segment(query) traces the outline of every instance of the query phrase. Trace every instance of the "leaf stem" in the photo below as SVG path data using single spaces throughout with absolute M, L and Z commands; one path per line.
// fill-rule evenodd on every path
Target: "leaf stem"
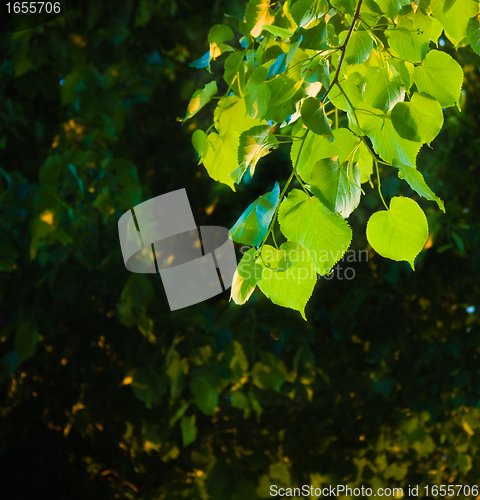
M 378 191 L 382 201 L 386 209 L 389 210 L 389 208 L 386 203 L 383 197 L 381 190 L 381 184 L 380 177 L 379 173 L 378 162 L 376 158 L 373 158 L 375 164 L 377 177 Z

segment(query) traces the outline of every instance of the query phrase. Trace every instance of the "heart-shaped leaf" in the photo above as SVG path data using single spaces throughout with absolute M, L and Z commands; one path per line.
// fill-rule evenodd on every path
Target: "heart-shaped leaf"
M 428 225 L 426 217 L 423 211 L 415 201 L 409 198 L 401 197 L 395 197 L 391 199 L 389 210 L 379 211 L 373 214 L 370 218 L 367 225 L 367 239 L 376 252 L 382 256 L 397 261 L 406 260 L 414 268 L 414 260 L 424 246 L 428 238 Z

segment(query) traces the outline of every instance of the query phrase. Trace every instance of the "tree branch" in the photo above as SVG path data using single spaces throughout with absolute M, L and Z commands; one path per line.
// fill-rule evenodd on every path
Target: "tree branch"
M 322 105 L 324 103 L 329 93 L 333 87 L 338 81 L 339 74 L 343 63 L 347 46 L 355 27 L 356 22 L 360 17 L 360 11 L 363 0 L 359 0 L 354 16 L 353 20 L 346 38 L 343 44 L 340 49 L 341 50 L 341 54 L 339 62 L 334 78 L 331 83 L 325 94 L 321 100 Z

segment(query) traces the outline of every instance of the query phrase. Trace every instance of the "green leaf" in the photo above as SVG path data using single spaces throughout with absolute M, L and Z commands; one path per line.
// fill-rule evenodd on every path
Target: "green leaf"
M 372 142 L 375 152 L 385 161 L 391 164 L 395 159 L 403 164 L 415 167 L 417 156 L 422 144 L 404 139 L 400 137 L 394 128 L 390 119 L 362 113 L 357 109 L 358 116 L 362 118 L 361 126 Z
M 167 368 L 166 372 L 171 380 L 170 393 L 172 398 L 177 399 L 180 395 L 184 387 L 189 367 L 187 358 L 180 358 L 180 354 L 175 349 L 171 348 L 167 355 Z
M 110 162 L 110 166 L 114 169 L 117 182 L 116 200 L 122 208 L 129 209 L 135 206 L 141 202 L 142 194 L 142 187 L 138 177 L 137 168 L 131 161 L 116 159 Z
M 469 20 L 467 27 L 467 39 L 474 52 L 478 55 L 480 55 L 480 13 L 476 15 L 476 16 Z
M 213 388 L 211 383 L 206 378 L 199 375 L 194 376 L 192 372 L 190 379 L 190 389 L 195 399 L 196 405 L 201 411 L 207 415 L 212 415 L 215 413 L 215 409 L 218 405 L 218 392 Z
M 283 361 L 271 353 L 262 353 L 261 362 L 256 362 L 252 370 L 252 379 L 254 384 L 259 388 L 264 390 L 268 390 L 272 389 L 279 392 L 284 382 L 287 371 Z
M 69 163 L 67 166 L 70 172 L 71 172 L 75 179 L 79 188 L 80 192 L 83 194 L 84 189 L 83 188 L 83 181 L 78 175 L 76 168 L 73 164 Z
M 425 181 L 422 174 L 417 170 L 409 166 L 404 165 L 394 162 L 392 166 L 399 168 L 399 178 L 404 179 L 410 186 L 410 187 L 420 195 L 431 201 L 435 201 L 441 210 L 445 212 L 444 202 L 437 196 L 434 193 L 428 186 Z
M 231 177 L 236 183 L 240 182 L 246 170 L 250 165 L 250 175 L 253 176 L 257 164 L 260 159 L 270 153 L 271 149 L 276 149 L 279 145 L 278 140 L 270 131 L 271 127 L 268 125 L 264 126 L 260 125 L 252 128 L 242 133 L 240 139 L 238 150 L 238 160 L 239 166 L 237 170 L 232 173 Z
M 405 88 L 409 90 L 413 82 L 410 72 L 405 61 L 398 59 L 394 58 L 390 58 L 387 62 L 390 69 L 393 73 L 395 78 L 399 78 Z M 411 68 L 413 73 L 413 66 L 409 63 Z
M 387 479 L 392 478 L 396 480 L 396 481 L 400 481 L 407 475 L 408 471 L 408 465 L 397 462 L 394 462 L 387 467 L 384 473 L 384 477 Z
M 278 26 L 268 25 L 263 25 L 262 28 L 263 30 L 267 31 L 275 36 L 280 36 L 280 37 L 289 39 L 292 36 L 294 32 L 288 29 L 279 27 Z
M 410 0 L 376 0 L 376 2 L 380 7 L 383 13 L 384 12 L 390 19 L 394 20 L 397 16 L 400 10 L 405 6 L 410 4 Z
M 285 78 L 281 76 L 278 76 L 267 82 L 269 88 L 271 93 L 271 98 L 270 105 L 264 118 L 266 118 L 279 123 L 283 122 L 288 116 L 294 113 L 295 109 L 295 100 L 292 99 L 299 90 L 302 84 L 301 80 L 296 82 L 291 78 Z
M 196 418 L 195 414 L 190 417 L 184 416 L 181 420 L 180 424 L 181 428 L 183 444 L 184 448 L 195 441 L 197 436 Z
M 261 414 L 263 413 L 263 409 L 257 399 L 254 392 L 253 387 L 254 386 L 250 386 L 250 388 L 248 392 L 248 397 L 251 405 L 256 414 L 258 423 L 260 420 Z
M 261 196 L 256 200 L 244 211 L 235 224 L 229 231 L 229 237 L 235 242 L 254 246 L 258 246 L 262 242 L 266 235 L 272 218 L 279 200 L 280 191 L 278 182 L 276 182 L 273 190 Z
M 238 390 L 237 390 L 232 393 L 232 399 L 231 403 L 233 407 L 241 409 L 245 409 L 249 408 L 250 404 L 248 399 L 243 393 Z
M 14 341 L 14 346 L 15 352 L 18 356 L 20 361 L 26 360 L 34 355 L 37 343 L 40 341 L 40 337 L 36 328 L 32 321 L 23 321 L 22 319 L 16 330 Z
M 310 84 L 318 81 L 321 82 L 324 88 L 328 88 L 330 81 L 330 72 L 328 62 L 321 59 L 317 58 L 310 61 L 302 68 L 301 72 L 301 76 L 306 83 Z
M 226 25 L 220 24 L 218 25 L 214 25 L 210 30 L 208 36 L 208 41 L 210 45 L 210 60 L 214 60 L 222 54 L 222 53 L 235 51 L 232 47 L 224 43 L 226 40 L 230 40 L 234 38 L 234 34 L 230 27 Z
M 307 26 L 312 22 L 322 17 L 327 12 L 329 7 L 327 2 L 324 0 L 299 0 L 290 7 L 290 12 L 294 20 L 298 27 L 303 28 Z
M 345 162 L 359 143 L 359 139 L 354 136 L 350 130 L 344 128 L 340 128 L 333 131 L 333 141 L 324 136 L 320 136 L 316 134 L 308 134 L 304 142 L 303 148 L 301 148 L 302 140 L 297 140 L 292 143 L 291 152 L 292 165 L 296 164 L 300 152 L 300 157 L 298 161 L 297 171 L 305 182 L 310 182 L 310 175 L 317 162 L 322 159 L 334 156 L 338 156 L 339 163 Z
M 292 79 L 286 80 L 286 85 L 282 85 L 282 90 L 278 92 L 273 96 L 272 101 L 272 105 L 279 106 L 283 104 L 292 99 L 293 96 L 299 91 L 302 86 L 303 82 L 300 80 L 295 83 L 294 84 Z M 290 103 L 291 105 L 294 103 Z
M 416 142 L 425 142 L 429 144 L 439 133 L 443 125 L 443 113 L 440 104 L 434 99 L 427 94 L 421 93 L 414 93 L 411 98 L 411 102 L 405 102 L 397 103 L 393 109 L 391 115 L 392 124 L 400 136 L 405 139 Z
M 294 36 L 292 37 L 292 41 L 298 41 L 301 45 L 302 49 L 307 49 L 319 51 L 320 50 L 328 49 L 327 41 L 329 36 L 329 25 L 322 19 L 318 24 L 308 29 L 300 28 L 296 31 Z
M 338 156 L 338 162 L 341 164 L 348 160 L 352 159 L 352 155 L 356 152 L 360 143 L 359 138 L 354 135 L 349 129 L 343 128 L 339 128 L 333 131 L 334 139 L 330 147 L 332 152 L 331 156 Z
M 399 57 L 414 63 L 418 63 L 424 59 L 429 50 L 429 44 L 432 20 L 427 16 L 423 16 L 430 21 L 430 29 L 422 27 L 415 23 L 410 19 L 403 19 L 394 27 L 390 27 L 384 32 L 387 38 L 390 46 Z
M 287 65 L 286 64 L 286 53 L 280 53 L 270 66 L 268 71 L 267 78 L 284 73 L 286 70 Z
M 348 14 L 352 16 L 354 15 L 354 13 L 356 5 L 355 0 L 331 0 L 331 3 L 334 8 L 338 11 Z
M 303 246 L 293 242 L 284 242 L 278 250 L 269 245 L 264 245 L 261 255 L 257 261 L 262 267 L 262 277 L 258 283 L 260 290 L 275 304 L 299 311 L 305 321 L 305 306 L 312 294 L 317 279 L 315 266 L 308 252 Z
M 459 470 L 462 474 L 466 474 L 472 467 L 472 460 L 470 455 L 459 453 L 456 458 L 455 463 Z
M 183 417 L 186 411 L 189 407 L 192 401 L 188 401 L 180 407 L 170 419 L 169 422 L 170 427 L 173 427 L 177 421 Z
M 355 209 L 359 204 L 361 195 L 360 182 L 360 170 L 357 164 L 351 165 L 354 182 L 350 181 L 347 169 L 349 168 L 347 163 L 340 164 L 335 156 L 333 158 L 320 160 L 315 166 L 310 177 L 310 188 L 313 194 L 333 213 L 340 213 L 343 218 L 347 218 Z
M 367 225 L 367 237 L 368 241 L 375 251 L 382 256 L 397 261 L 408 261 L 414 270 L 414 260 L 424 246 L 428 238 L 428 226 L 425 214 L 416 202 L 409 198 L 401 197 L 395 197 L 391 199 L 389 210 L 375 212 L 370 218 Z
M 206 137 L 207 137 L 204 131 L 200 129 L 196 129 L 192 135 L 192 144 L 194 148 L 199 155 L 201 157 L 205 156 L 209 146 L 209 144 Z
M 469 20 L 478 12 L 478 3 L 473 0 L 456 0 L 452 1 L 438 0 L 432 0 L 430 7 L 435 17 L 442 25 L 447 35 L 456 45 L 461 42 L 466 35 L 467 27 Z
M 225 61 L 224 66 L 225 69 L 223 77 L 225 82 L 230 86 L 235 95 L 241 97 L 245 89 L 245 77 L 246 65 L 243 53 L 239 52 L 236 52 L 229 55 Z
M 201 131 L 196 131 L 192 137 L 193 144 L 209 174 L 213 179 L 228 185 L 235 191 L 234 182 L 230 176 L 238 167 L 237 156 L 241 133 L 261 123 L 261 120 L 253 119 L 246 114 L 245 101 L 241 98 L 234 95 L 220 99 L 214 113 L 214 124 L 219 133 L 212 133 L 207 136 Z
M 261 66 L 256 68 L 248 80 L 246 86 L 245 101 L 247 113 L 253 118 L 263 118 L 267 112 L 271 98 L 271 90 L 265 81 L 268 71 L 267 67 Z
M 370 180 L 371 176 L 373 173 L 373 159 L 369 149 L 368 149 L 366 145 L 362 142 L 359 147 L 355 159 L 358 163 L 358 166 L 360 170 L 360 181 L 362 184 Z
M 135 396 L 139 400 L 144 402 L 147 408 L 152 408 L 152 404 L 156 404 L 160 403 L 168 388 L 168 379 L 164 373 L 160 374 L 156 373 L 149 369 L 142 368 L 130 370 L 127 376 L 133 379 L 130 385 Z M 183 389 L 183 383 L 184 379 L 182 379 L 180 384 L 178 384 L 179 390 Z M 178 393 L 173 395 L 178 398 Z M 188 362 L 185 358 L 183 362 Z M 184 366 L 180 364 L 181 368 Z M 177 384 L 178 378 L 177 382 L 171 382 Z
M 197 68 L 203 68 L 207 67 L 208 71 L 210 71 L 210 58 L 211 60 L 210 54 L 210 50 L 198 59 L 190 63 L 189 64 L 190 67 Z
M 366 84 L 364 94 L 365 101 L 373 107 L 381 110 L 384 112 L 388 112 L 398 102 L 403 101 L 405 94 L 405 90 L 400 80 L 396 78 L 390 79 L 388 73 L 385 69 L 378 67 L 372 67 L 367 70 L 365 76 Z
M 330 140 L 325 137 L 310 133 L 304 140 L 296 140 L 292 143 L 290 156 L 293 165 L 297 165 L 297 172 L 307 184 L 310 180 L 311 172 L 316 162 L 323 158 L 333 156 L 331 143 Z M 301 130 L 302 136 L 306 131 L 303 127 Z
M 223 136 L 214 133 L 209 134 L 206 139 L 208 147 L 201 155 L 204 165 L 211 178 L 230 186 L 235 192 L 234 181 L 229 175 L 238 168 L 237 156 L 236 154 L 239 142 L 239 137 L 238 133 L 232 131 L 224 133 Z
M 289 193 L 287 198 L 281 203 L 278 215 L 281 231 L 288 240 L 296 242 L 304 246 L 309 252 L 318 272 L 322 275 L 332 268 L 341 258 L 348 248 L 352 238 L 352 232 L 348 224 L 340 215 L 332 213 L 315 197 L 309 197 L 305 192 L 295 189 Z
M 243 256 L 234 274 L 232 282 L 230 300 L 233 299 L 236 304 L 241 305 L 245 304 L 253 293 L 260 278 L 262 269 L 260 265 L 255 262 L 256 249 L 251 247 Z
M 310 130 L 316 134 L 328 137 L 333 137 L 333 133 L 325 113 L 324 106 L 319 100 L 313 97 L 308 97 L 303 103 L 301 110 L 301 116 L 304 123 Z
M 200 89 L 195 92 L 192 97 L 189 103 L 187 108 L 187 112 L 183 121 L 187 120 L 193 116 L 211 100 L 211 97 L 217 93 L 217 85 L 215 81 L 213 81 L 205 85 L 204 89 Z
M 265 25 L 270 25 L 274 22 L 275 18 L 274 14 L 270 7 L 271 5 L 271 0 L 250 0 L 246 8 L 245 16 L 245 20 L 252 37 L 256 38 L 259 37 Z
M 363 92 L 363 86 L 357 77 L 360 73 L 354 73 L 347 78 L 349 79 L 343 79 L 333 86 L 328 95 L 328 99 L 337 107 L 343 111 L 347 112 L 349 105 L 344 95 L 345 92 L 352 106 L 356 108 L 364 99 Z M 331 73 L 330 77 L 332 82 L 334 78 L 334 73 Z
M 431 50 L 426 57 L 422 64 L 414 68 L 414 80 L 420 93 L 424 92 L 435 98 L 440 104 L 442 108 L 452 106 L 459 102 L 460 94 L 463 81 L 463 71 L 459 64 L 447 53 L 436 50 Z
M 217 131 L 221 136 L 225 133 L 234 131 L 239 137 L 242 132 L 258 125 L 267 123 L 257 118 L 253 119 L 247 113 L 245 100 L 235 95 L 232 95 L 228 97 L 222 97 L 214 111 L 214 124 Z
M 367 31 L 354 31 L 350 38 L 345 51 L 345 61 L 349 64 L 357 64 L 365 62 L 369 58 L 373 48 L 373 40 Z M 346 37 L 348 32 L 346 31 L 339 35 L 340 43 L 343 43 Z
M 211 44 L 216 44 L 218 47 L 226 41 L 234 38 L 234 33 L 230 27 L 224 24 L 219 24 L 211 27 L 209 31 L 208 38 L 208 42 Z
M 232 376 L 235 381 L 240 381 L 249 368 L 249 363 L 244 352 L 242 345 L 237 341 L 232 342 L 234 353 L 230 361 L 229 366 L 232 372 Z

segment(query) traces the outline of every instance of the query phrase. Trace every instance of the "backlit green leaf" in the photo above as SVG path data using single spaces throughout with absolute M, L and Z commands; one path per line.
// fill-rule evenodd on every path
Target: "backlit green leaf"
M 184 122 L 193 116 L 210 101 L 212 96 L 214 96 L 217 92 L 217 85 L 215 81 L 213 81 L 205 85 L 204 89 L 198 90 L 194 93 L 187 107 L 187 111 Z
M 386 36 L 390 46 L 393 50 L 400 58 L 416 63 L 422 61 L 429 50 L 430 30 L 418 26 L 410 19 L 402 19 L 395 27 L 391 27 L 384 32 Z M 431 25 L 432 22 L 428 16 L 424 16 L 429 20 Z
M 228 185 L 235 191 L 234 181 L 229 175 L 238 168 L 237 157 L 236 150 L 237 152 L 239 141 L 239 135 L 235 132 L 227 132 L 221 136 L 216 133 L 209 134 L 206 138 L 206 144 L 209 146 L 200 153 L 205 167 L 211 178 Z
M 476 16 L 469 20 L 467 27 L 467 38 L 468 42 L 476 54 L 480 56 L 480 14 L 477 14 Z
M 414 167 L 416 163 L 416 158 L 423 143 L 409 141 L 400 137 L 394 128 L 390 119 L 372 115 L 367 113 L 363 114 L 360 109 L 357 112 L 358 116 L 362 118 L 361 123 L 362 128 L 371 140 L 375 151 L 385 162 L 392 163 L 395 158 L 401 163 Z
M 324 106 L 318 99 L 309 96 L 303 103 L 301 110 L 301 116 L 304 123 L 310 130 L 316 134 L 328 137 L 333 137 L 332 131 L 325 113 Z
M 369 57 L 373 49 L 373 41 L 370 35 L 367 31 L 354 31 L 351 36 L 347 45 L 345 53 L 345 61 L 349 64 L 357 64 L 365 62 Z M 344 41 L 340 34 L 340 43 Z M 344 32 L 344 37 L 346 37 L 346 32 Z
M 445 213 L 445 209 L 443 201 L 432 191 L 426 183 L 421 172 L 409 166 L 404 165 L 394 162 L 392 166 L 399 168 L 399 172 L 398 176 L 406 181 L 414 191 L 416 191 L 419 195 L 424 197 L 429 200 L 436 202 L 441 210 Z
M 271 7 L 271 0 L 250 0 L 246 8 L 245 16 L 245 20 L 252 36 L 256 39 L 261 33 L 264 25 L 271 25 L 274 21 L 275 17 Z
M 359 204 L 361 195 L 360 182 L 360 170 L 357 164 L 351 162 L 351 166 L 347 163 L 339 164 L 338 160 L 334 158 L 319 160 L 313 169 L 310 179 L 310 188 L 313 194 L 331 211 L 335 213 L 340 213 L 342 217 L 347 218 Z M 352 169 L 353 182 L 349 179 L 348 168 Z
M 432 0 L 431 7 L 433 13 L 435 17 L 442 25 L 446 33 L 456 45 L 466 36 L 467 27 L 469 20 L 478 12 L 478 3 L 473 0 L 456 0 L 452 1 L 448 0 Z
M 210 30 L 208 36 L 208 41 L 210 45 L 210 59 L 213 60 L 220 56 L 222 53 L 235 50 L 232 47 L 224 43 L 225 41 L 230 40 L 234 38 L 234 34 L 230 27 L 226 25 L 220 24 L 218 25 L 214 25 Z
M 412 141 L 430 143 L 439 133 L 443 125 L 443 114 L 442 109 L 438 101 L 426 94 L 414 93 L 411 98 L 411 102 L 405 102 L 397 103 L 393 109 L 391 115 L 392 123 L 395 129 L 402 138 Z
M 367 225 L 367 239 L 377 253 L 386 258 L 398 261 L 408 261 L 414 270 L 414 260 L 424 246 L 428 238 L 428 226 L 425 214 L 415 201 L 409 198 L 401 197 L 395 197 L 391 199 L 389 210 L 378 211 L 371 216 Z
M 262 28 L 263 30 L 267 31 L 275 36 L 278 36 L 289 39 L 293 34 L 293 31 L 287 29 L 272 25 L 263 25 Z
M 271 126 L 256 126 L 242 133 L 240 139 L 238 150 L 238 160 L 239 166 L 237 170 L 231 174 L 231 178 L 238 184 L 249 166 L 250 166 L 250 175 L 253 176 L 256 165 L 260 159 L 270 153 L 271 149 L 277 148 L 279 144 L 275 136 L 270 132 Z
M 243 53 L 239 52 L 236 52 L 229 55 L 225 61 L 224 66 L 225 69 L 223 77 L 225 82 L 230 86 L 232 91 L 239 97 L 244 93 L 245 83 L 245 77 L 246 65 Z
M 270 103 L 271 95 L 271 91 L 265 80 L 267 76 L 268 69 L 262 66 L 256 68 L 248 80 L 246 87 L 245 101 L 247 112 L 252 118 L 262 118 L 266 113 Z
M 405 94 L 405 90 L 400 80 L 396 78 L 390 79 L 388 73 L 385 69 L 378 67 L 373 67 L 368 69 L 365 76 L 366 84 L 364 94 L 365 101 L 373 107 L 385 112 L 389 111 L 398 102 L 403 101 Z
M 262 277 L 258 283 L 260 290 L 275 304 L 297 310 L 306 321 L 305 306 L 312 294 L 317 278 L 315 266 L 308 252 L 303 246 L 293 242 L 284 242 L 278 250 L 270 245 L 265 245 L 257 262 L 262 268 Z
M 220 135 L 233 131 L 239 134 L 257 125 L 263 124 L 267 123 L 257 118 L 251 118 L 246 112 L 246 104 L 244 99 L 236 96 L 235 94 L 228 97 L 222 97 L 219 101 L 217 106 L 214 111 L 214 124 L 216 129 Z
M 301 76 L 306 83 L 321 82 L 324 87 L 328 88 L 330 81 L 330 72 L 328 62 L 326 63 L 321 59 L 316 58 L 310 61 L 302 68 L 301 72 Z
M 414 80 L 419 91 L 427 93 L 436 99 L 442 107 L 449 107 L 458 104 L 463 80 L 463 71 L 459 64 L 447 53 L 436 50 L 432 50 L 428 54 L 422 64 L 414 68 Z
M 348 224 L 341 216 L 330 211 L 315 197 L 309 197 L 305 192 L 295 189 L 289 193 L 287 198 L 281 203 L 278 215 L 281 231 L 288 240 L 296 242 L 302 245 L 309 251 L 318 272 L 323 275 L 337 263 L 349 247 L 352 237 L 352 232 Z
M 410 4 L 410 0 L 376 0 L 376 2 L 380 7 L 383 13 L 384 12 L 390 19 L 394 20 L 397 16 L 402 8 L 403 7 Z
M 255 289 L 258 282 L 261 277 L 261 266 L 255 262 L 256 249 L 251 247 L 243 256 L 234 274 L 231 289 L 231 294 L 230 299 L 233 299 L 236 304 L 241 305 L 247 302 Z
M 290 7 L 290 12 L 298 27 L 302 28 L 309 25 L 312 22 L 322 17 L 329 9 L 328 2 L 324 0 L 299 0 Z
M 280 191 L 278 181 L 273 190 L 261 196 L 251 204 L 247 208 L 242 214 L 229 232 L 229 237 L 235 242 L 254 246 L 258 246 L 266 236 L 270 222 L 272 218 L 279 200 Z

